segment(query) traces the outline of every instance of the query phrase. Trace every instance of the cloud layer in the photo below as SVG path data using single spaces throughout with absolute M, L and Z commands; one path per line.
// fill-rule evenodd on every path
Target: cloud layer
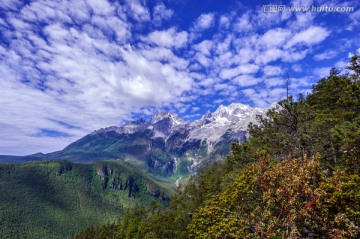
M 322 63 L 360 47 L 356 40 L 357 12 L 348 14 L 343 22 L 348 25 L 347 30 L 335 29 L 332 25 L 316 20 L 329 17 L 318 13 L 266 13 L 259 11 L 261 6 L 247 6 L 235 5 L 231 10 L 221 9 L 203 12 L 190 19 L 179 21 L 177 10 L 187 8 L 179 3 L 159 2 L 155 5 L 144 1 L 70 0 L 57 1 L 35 0 L 27 4 L 13 0 L 4 0 L 0 6 L 0 85 L 1 89 L 0 102 L 0 154 L 28 154 L 40 151 L 47 152 L 61 149 L 71 142 L 98 128 L 113 125 L 118 125 L 139 115 L 148 115 L 157 110 L 168 110 L 177 112 L 190 120 L 209 109 L 213 110 L 220 103 L 242 102 L 254 106 L 264 107 L 284 97 L 284 73 L 292 72 L 292 93 L 308 92 L 317 77 L 322 76 L 330 66 Z M 345 39 L 344 30 L 349 37 L 347 46 L 334 47 L 338 39 Z M 319 62 L 309 70 L 308 59 Z

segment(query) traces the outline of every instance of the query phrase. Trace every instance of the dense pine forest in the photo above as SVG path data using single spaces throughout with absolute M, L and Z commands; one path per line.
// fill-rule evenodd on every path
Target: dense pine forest
M 41 238 L 52 239 L 60 239 L 76 235 L 85 228 L 94 225 L 104 225 L 114 222 L 128 208 L 137 205 L 149 206 L 154 204 L 160 207 L 167 206 L 167 197 L 171 192 L 165 187 L 127 163 L 116 161 L 106 161 L 84 164 L 77 164 L 64 161 L 40 161 L 15 164 L 11 163 L 0 163 L 0 239 L 7 239 L 37 239 Z
M 301 96 L 296 101 L 291 97 L 279 102 L 276 107 L 268 111 L 266 117 L 259 117 L 259 125 L 249 125 L 250 139 L 243 143 L 233 143 L 231 153 L 224 162 L 215 162 L 206 166 L 190 179 L 186 186 L 178 188 L 178 192 L 171 199 L 170 205 L 164 210 L 154 204 L 147 208 L 137 206 L 129 210 L 114 224 L 96 228 L 88 228 L 75 238 L 295 238 L 360 238 L 360 57 L 353 56 L 348 67 L 349 72 L 344 74 L 335 68 L 331 69 L 329 76 L 320 80 L 313 88 L 312 94 Z

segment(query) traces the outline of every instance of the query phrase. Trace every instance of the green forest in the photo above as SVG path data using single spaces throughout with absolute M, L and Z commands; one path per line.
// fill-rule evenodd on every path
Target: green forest
M 360 60 L 359 56 L 353 56 L 348 67 L 349 72 L 343 73 L 335 68 L 331 69 L 329 76 L 320 80 L 313 88 L 312 93 L 305 96 L 300 94 L 295 101 L 291 96 L 279 102 L 276 107 L 268 111 L 265 117 L 258 117 L 259 124 L 249 124 L 249 140 L 240 144 L 236 142 L 232 144 L 232 151 L 224 162 L 215 162 L 207 165 L 190 178 L 186 186 L 180 186 L 172 197 L 169 206 L 164 209 L 154 203 L 146 207 L 139 204 L 127 210 L 115 223 L 100 227 L 89 227 L 74 238 L 77 238 L 240 238 L 360 238 Z
M 42 161 L 17 164 L 0 163 L 0 239 L 7 239 L 37 239 L 41 238 L 52 239 L 68 238 L 77 234 L 87 227 L 94 225 L 104 225 L 115 222 L 119 216 L 123 214 L 126 209 L 138 205 L 146 207 L 153 205 L 164 207 L 168 202 L 168 196 L 171 192 L 165 185 L 161 185 L 132 166 L 126 163 L 117 161 L 107 161 L 88 164 L 77 164 L 64 161 Z

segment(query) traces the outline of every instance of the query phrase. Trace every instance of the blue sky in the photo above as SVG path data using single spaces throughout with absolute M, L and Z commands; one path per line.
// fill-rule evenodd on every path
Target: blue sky
M 139 116 L 148 117 L 156 111 L 169 111 L 177 113 L 186 120 L 196 120 L 208 110 L 214 111 L 219 105 L 238 102 L 257 107 L 265 107 L 284 98 L 286 74 L 291 77 L 290 94 L 309 93 L 312 85 L 321 77 L 327 75 L 331 67 L 345 68 L 351 54 L 360 54 L 360 18 L 359 1 L 318 1 L 314 0 L 300 1 L 266 1 L 240 0 L 236 1 L 200 0 L 146 1 L 134 0 L 128 1 L 106 0 L 38 0 L 28 1 L 2 0 L 0 7 L 0 154 L 20 155 L 59 150 L 93 130 L 113 125 L 119 125 Z M 354 7 L 351 12 L 295 12 L 288 9 L 293 6 L 311 6 Z M 268 3 L 286 5 L 285 12 L 264 12 L 262 7 Z

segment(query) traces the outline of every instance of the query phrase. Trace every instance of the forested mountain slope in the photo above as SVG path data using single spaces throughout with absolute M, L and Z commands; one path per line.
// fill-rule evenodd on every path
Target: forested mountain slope
M 161 207 L 168 203 L 168 198 L 171 192 L 127 163 L 106 161 L 90 164 L 76 164 L 63 161 L 43 161 L 30 163 L 12 164 L 0 164 L 0 235 L 1 239 L 25 238 L 65 238 L 75 235 L 85 227 L 96 226 L 116 222 L 119 216 L 128 208 L 137 205 L 149 206 L 151 204 Z
M 343 74 L 334 68 L 330 71 L 330 76 L 322 79 L 313 87 L 313 92 L 307 96 L 302 96 L 295 102 L 291 97 L 280 102 L 276 108 L 269 110 L 265 116 L 259 117 L 259 125 L 249 125 L 249 141 L 233 144 L 231 153 L 223 163 L 216 162 L 205 167 L 192 177 L 187 185 L 171 198 L 169 207 L 165 209 L 137 207 L 127 211 L 117 224 L 98 228 L 89 228 L 75 238 L 261 238 L 360 238 L 360 62 L 360 58 L 354 55 L 349 66 L 350 73 Z

